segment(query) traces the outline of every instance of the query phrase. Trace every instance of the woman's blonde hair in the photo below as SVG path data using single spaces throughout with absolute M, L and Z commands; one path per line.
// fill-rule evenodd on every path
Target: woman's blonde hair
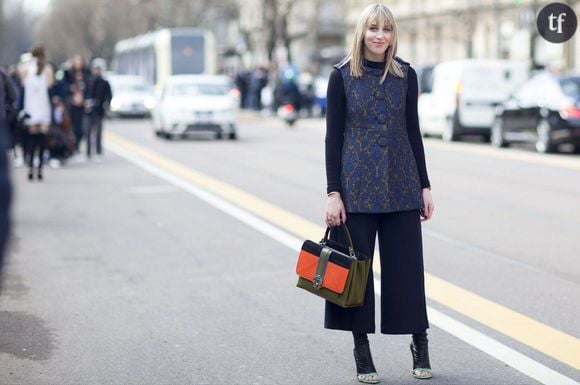
M 353 42 L 349 53 L 346 58 L 341 61 L 339 67 L 349 62 L 351 74 L 354 78 L 361 78 L 364 73 L 363 65 L 365 48 L 364 41 L 366 31 L 371 24 L 380 24 L 384 23 L 392 28 L 392 38 L 385 55 L 386 62 L 383 74 L 380 81 L 382 83 L 386 78 L 389 72 L 397 77 L 404 78 L 404 73 L 399 62 L 394 59 L 397 52 L 397 26 L 394 17 L 389 9 L 383 4 L 371 4 L 364 9 L 359 18 L 355 29 Z

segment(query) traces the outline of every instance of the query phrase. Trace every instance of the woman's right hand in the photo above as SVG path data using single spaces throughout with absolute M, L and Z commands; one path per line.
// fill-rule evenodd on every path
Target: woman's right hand
M 327 199 L 326 222 L 327 226 L 332 227 L 338 226 L 346 222 L 346 213 L 344 205 L 339 192 L 331 192 Z

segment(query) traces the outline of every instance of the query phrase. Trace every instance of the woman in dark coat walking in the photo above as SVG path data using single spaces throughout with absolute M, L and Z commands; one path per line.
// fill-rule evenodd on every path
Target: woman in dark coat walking
M 397 28 L 393 15 L 385 5 L 373 4 L 364 9 L 358 21 L 350 54 L 334 68 L 329 80 L 327 100 L 326 164 L 328 200 L 326 214 L 326 224 L 332 228 L 347 223 L 356 250 L 370 256 L 374 255 L 375 241 L 378 233 L 381 268 L 381 334 L 412 334 L 411 350 L 413 361 L 412 376 L 421 379 L 431 378 L 426 331 L 428 324 L 425 299 L 421 223 L 431 218 L 434 207 L 431 195 L 417 113 L 418 82 L 416 73 L 408 63 L 396 56 L 397 48 Z M 370 273 L 363 307 L 344 308 L 326 302 L 325 328 L 352 331 L 354 339 L 354 352 L 358 381 L 365 383 L 378 383 L 379 379 L 371 355 L 367 333 L 375 333 L 375 310 L 373 277 Z M 332 231 L 334 239 L 344 242 L 342 231 Z

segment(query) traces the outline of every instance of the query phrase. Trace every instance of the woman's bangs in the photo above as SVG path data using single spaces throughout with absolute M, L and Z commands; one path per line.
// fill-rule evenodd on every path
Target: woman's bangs
M 379 25 L 384 24 L 388 27 L 393 27 L 393 26 L 387 14 L 384 9 L 378 7 L 375 9 L 370 13 L 366 24 L 367 28 L 374 24 L 378 26 Z

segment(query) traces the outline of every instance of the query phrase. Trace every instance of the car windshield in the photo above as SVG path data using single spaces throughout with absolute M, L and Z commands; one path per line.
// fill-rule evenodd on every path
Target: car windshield
M 466 68 L 464 79 L 465 77 L 464 85 L 466 89 L 478 90 L 478 92 L 485 91 L 495 92 L 509 88 L 511 78 L 513 77 L 512 72 L 508 69 L 503 68 L 491 65 L 483 67 Z
M 149 86 L 145 84 L 135 83 L 124 83 L 120 84 L 113 84 L 113 88 L 116 94 L 117 93 L 121 93 L 140 92 L 138 93 L 145 92 L 152 92 L 152 87 Z
M 560 84 L 563 91 L 565 95 L 573 97 L 577 97 L 580 96 L 580 77 L 576 77 L 572 78 L 565 78 L 560 80 Z
M 230 87 L 226 84 L 204 83 L 185 83 L 181 84 L 174 84 L 171 92 L 173 96 L 195 96 L 200 95 L 213 96 L 226 95 L 230 91 Z

